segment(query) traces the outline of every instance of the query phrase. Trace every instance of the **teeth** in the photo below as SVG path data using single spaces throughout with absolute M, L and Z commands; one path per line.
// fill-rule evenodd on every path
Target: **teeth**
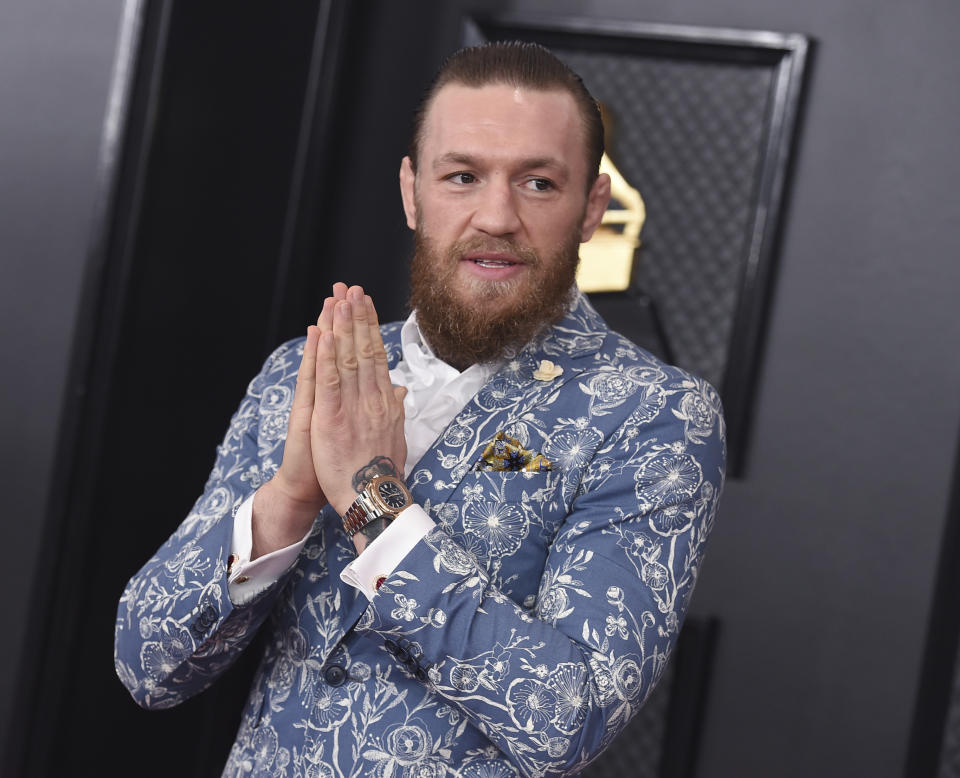
M 507 261 L 495 260 L 475 259 L 474 262 L 483 267 L 490 267 L 490 268 L 511 266 L 514 263 Z

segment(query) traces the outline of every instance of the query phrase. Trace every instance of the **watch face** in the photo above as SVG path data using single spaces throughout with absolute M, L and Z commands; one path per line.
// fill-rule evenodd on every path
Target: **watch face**
M 399 484 L 391 480 L 384 480 L 377 485 L 378 495 L 385 505 L 394 510 L 399 510 L 405 507 L 408 501 L 406 492 Z

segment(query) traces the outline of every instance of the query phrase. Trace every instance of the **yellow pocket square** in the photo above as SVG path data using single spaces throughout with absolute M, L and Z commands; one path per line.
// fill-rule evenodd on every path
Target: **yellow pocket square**
M 542 455 L 528 449 L 524 449 L 518 440 L 508 436 L 503 432 L 499 432 L 486 447 L 481 457 L 474 466 L 475 470 L 540 472 L 552 470 L 553 464 Z

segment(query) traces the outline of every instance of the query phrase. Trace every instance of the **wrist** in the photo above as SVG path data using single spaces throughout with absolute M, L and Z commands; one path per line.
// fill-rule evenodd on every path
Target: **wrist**
M 251 560 L 275 550 L 289 546 L 302 540 L 311 527 L 316 516 L 326 504 L 326 500 L 302 500 L 290 496 L 274 478 L 260 487 L 254 495 L 251 526 L 253 543 Z
M 259 491 L 265 491 L 285 509 L 294 512 L 311 512 L 315 514 L 328 504 L 329 500 L 315 479 L 311 487 L 306 487 L 295 478 L 289 478 L 282 464 L 273 477 L 261 486 Z
M 358 496 L 358 492 L 355 492 L 348 487 L 346 490 L 336 492 L 331 496 L 330 503 L 339 516 L 343 517 L 351 506 Z

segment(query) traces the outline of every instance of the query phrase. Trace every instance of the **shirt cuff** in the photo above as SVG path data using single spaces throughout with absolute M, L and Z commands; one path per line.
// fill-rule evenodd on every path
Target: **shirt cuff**
M 235 514 L 228 563 L 228 589 L 230 600 L 235 605 L 244 605 L 275 583 L 286 570 L 293 565 L 312 529 L 298 543 L 276 550 L 250 561 L 252 550 L 252 511 L 254 495 L 250 495 L 241 505 Z
M 413 504 L 400 512 L 384 531 L 372 541 L 356 559 L 344 568 L 340 575 L 341 580 L 357 588 L 371 601 L 374 597 L 381 582 L 393 572 L 402 560 L 436 524 L 419 504 Z

